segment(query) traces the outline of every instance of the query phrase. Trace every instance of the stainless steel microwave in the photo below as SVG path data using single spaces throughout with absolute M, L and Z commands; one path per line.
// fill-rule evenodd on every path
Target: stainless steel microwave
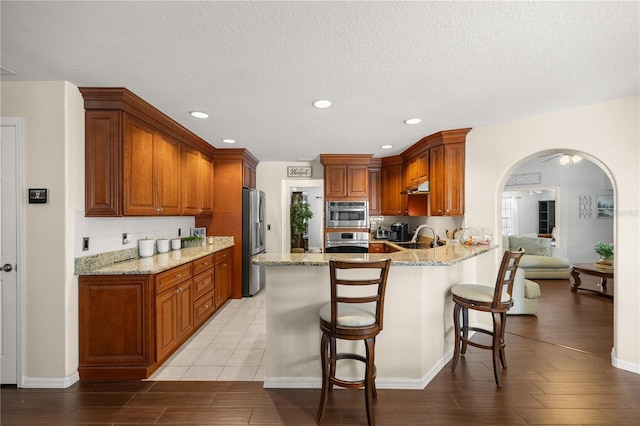
M 369 228 L 368 201 L 328 201 L 326 204 L 326 228 Z

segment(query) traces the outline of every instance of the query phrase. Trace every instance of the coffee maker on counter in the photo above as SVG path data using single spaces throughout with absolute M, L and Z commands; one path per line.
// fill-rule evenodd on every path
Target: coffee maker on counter
M 409 232 L 409 225 L 406 223 L 393 223 L 390 228 L 389 241 L 396 242 L 403 242 L 410 241 L 411 235 Z

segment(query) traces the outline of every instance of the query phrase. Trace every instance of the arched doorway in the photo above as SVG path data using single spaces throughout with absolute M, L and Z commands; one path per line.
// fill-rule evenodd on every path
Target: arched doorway
M 555 215 L 559 246 L 571 263 L 588 263 L 597 261 L 599 256 L 594 251 L 595 244 L 599 241 L 611 242 L 615 244 L 616 215 L 599 214 L 598 201 L 603 197 L 616 201 L 615 186 L 609 169 L 597 159 L 583 152 L 570 152 L 569 156 L 579 156 L 568 162 L 559 162 L 564 152 L 544 151 L 531 154 L 520 160 L 506 173 L 501 186 L 501 193 L 496 197 L 499 204 L 503 205 L 502 194 L 509 190 L 509 195 L 519 194 L 521 198 L 549 198 L 538 193 L 544 188 L 556 188 Z M 577 336 L 581 335 L 580 325 L 571 321 L 554 323 L 546 316 L 525 319 L 518 317 L 509 320 L 517 333 L 518 328 L 524 320 L 530 325 L 534 322 L 539 322 L 541 332 L 537 337 L 550 343 L 564 345 L 591 353 L 590 339 L 584 338 L 582 342 Z M 521 228 L 524 233 L 538 233 L 538 206 L 536 201 L 527 200 L 521 204 L 537 210 L 526 215 L 528 221 L 536 221 Z M 544 292 L 545 285 L 553 285 L 553 291 L 561 286 L 560 296 L 570 295 L 570 282 L 547 280 L 540 281 L 533 279 L 541 284 Z M 607 339 L 614 345 L 613 314 L 613 301 L 602 298 L 602 303 L 609 303 Z M 611 357 L 611 348 L 608 347 L 600 356 Z M 572 336 L 566 327 L 575 327 L 577 331 Z M 590 316 L 584 309 L 580 310 L 580 315 Z M 617 287 L 614 281 L 612 284 L 614 295 Z M 581 297 L 579 292 L 576 296 Z

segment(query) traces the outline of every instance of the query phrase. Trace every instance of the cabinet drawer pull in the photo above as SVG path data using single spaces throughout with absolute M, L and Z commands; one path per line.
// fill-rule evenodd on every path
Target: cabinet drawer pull
M 177 274 L 176 273 L 176 278 L 181 278 L 181 273 Z

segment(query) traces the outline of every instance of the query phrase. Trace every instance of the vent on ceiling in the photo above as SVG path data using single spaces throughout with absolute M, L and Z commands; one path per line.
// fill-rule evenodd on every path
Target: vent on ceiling
M 0 66 L 0 75 L 18 75 L 18 73 L 12 70 L 2 66 Z

